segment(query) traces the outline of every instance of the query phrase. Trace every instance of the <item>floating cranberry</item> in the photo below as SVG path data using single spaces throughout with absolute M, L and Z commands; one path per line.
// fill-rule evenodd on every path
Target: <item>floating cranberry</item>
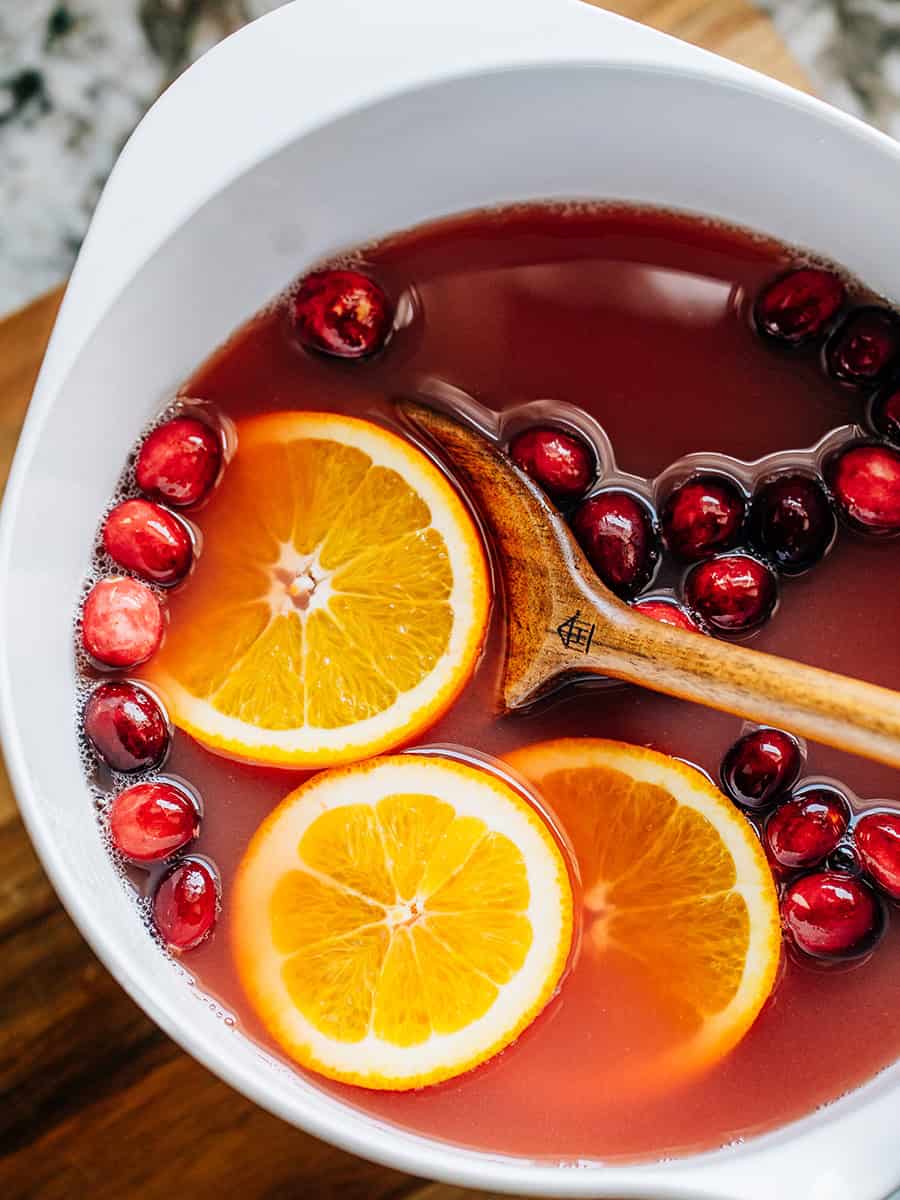
M 781 901 L 782 924 L 786 935 L 798 949 L 811 956 L 825 958 L 859 955 L 871 949 L 883 929 L 884 915 L 876 897 L 866 884 L 851 874 L 835 871 L 821 871 L 798 878 L 786 888 Z
M 180 417 L 165 422 L 150 433 L 141 447 L 136 464 L 136 481 L 139 488 L 148 495 L 177 507 L 187 507 L 198 503 L 208 492 L 218 476 L 222 459 L 222 445 L 219 437 L 209 426 L 194 418 Z
M 83 718 L 85 734 L 104 761 L 113 769 L 124 772 L 139 770 L 160 763 L 167 750 L 170 737 L 169 727 L 163 710 L 150 692 L 130 682 L 104 682 L 94 689 L 87 702 Z
M 386 295 L 379 285 L 362 273 L 351 270 L 322 270 L 309 275 L 302 281 L 293 301 L 293 325 L 296 338 L 305 348 L 341 358 L 356 359 L 374 354 L 383 347 L 390 333 L 393 321 L 393 309 Z
M 846 293 L 842 281 L 832 272 L 815 268 L 800 268 L 783 275 L 765 288 L 758 298 L 754 310 L 756 327 L 761 334 L 784 345 L 797 347 L 819 338 L 843 305 Z
M 871 414 L 872 423 L 876 431 L 882 436 L 896 445 L 900 445 L 900 382 L 895 381 L 881 392 L 873 399 Z
M 113 845 L 123 856 L 133 862 L 144 863 L 162 860 L 182 849 L 197 836 L 199 829 L 199 812 L 193 800 L 184 790 L 169 782 L 157 781 L 136 784 L 119 793 L 113 801 L 109 813 L 109 828 Z
M 650 599 L 637 602 L 633 605 L 634 611 L 665 624 L 693 632 L 702 632 L 701 628 L 687 612 L 673 601 L 656 599 Z
M 573 530 L 588 559 L 602 581 L 619 596 L 630 598 L 639 592 L 651 578 L 658 556 L 658 545 L 652 517 L 646 505 L 627 492 L 616 490 L 601 493 L 585 501 L 576 511 L 572 519 Z
M 220 905 L 219 882 L 210 864 L 202 858 L 190 856 L 180 861 L 167 872 L 157 888 L 153 902 L 154 922 L 159 933 L 170 949 L 181 952 L 196 948 L 209 936 L 215 925 Z
M 837 454 L 826 467 L 826 476 L 841 513 L 849 525 L 863 532 L 879 535 L 890 535 L 900 531 L 900 451 L 891 447 L 858 442 Z
M 767 848 L 772 857 L 783 866 L 791 868 L 805 868 L 817 866 L 837 848 L 849 825 L 850 811 L 846 798 L 835 789 L 821 786 L 811 788 L 780 805 L 771 815 L 766 825 L 765 838 Z
M 859 818 L 854 830 L 854 842 L 863 867 L 886 893 L 894 899 L 900 899 L 900 812 L 868 812 Z
M 745 632 L 764 622 L 772 612 L 777 600 L 777 582 L 772 568 L 747 554 L 731 554 L 697 564 L 690 572 L 685 582 L 685 594 L 689 607 L 716 630 L 728 633 Z
M 682 561 L 691 562 L 706 558 L 719 551 L 732 547 L 738 541 L 744 520 L 746 507 L 744 495 L 736 483 L 724 476 L 710 474 L 693 477 L 678 487 L 669 497 L 663 509 L 662 520 L 665 539 L 673 555 Z
M 873 386 L 881 380 L 900 355 L 900 321 L 891 310 L 872 306 L 858 309 L 851 313 L 831 337 L 826 348 L 826 364 L 832 376 L 841 382 L 860 387 Z
M 145 579 L 166 586 L 176 583 L 186 575 L 191 565 L 193 554 L 193 543 L 187 528 L 174 515 L 155 503 L 142 499 L 132 499 L 120 503 L 108 514 L 103 530 L 103 545 L 108 554 L 118 565 L 139 575 Z
M 751 506 L 750 526 L 753 539 L 759 550 L 787 574 L 797 574 L 809 569 L 822 558 L 834 539 L 836 528 L 836 520 L 826 493 L 818 480 L 802 474 L 785 473 L 764 481 L 755 492 Z
M 571 434 L 549 427 L 539 427 L 523 431 L 514 438 L 510 446 L 510 455 L 518 467 L 529 475 L 553 499 L 560 502 L 572 501 L 584 493 L 593 478 L 595 467 L 593 454 L 581 439 Z
M 736 802 L 750 809 L 764 809 L 792 788 L 800 774 L 803 760 L 800 746 L 792 736 L 778 729 L 760 728 L 749 732 L 736 741 L 724 757 L 721 770 L 721 779 L 725 790 Z
M 845 838 L 825 860 L 825 869 L 832 871 L 838 871 L 849 874 L 858 875 L 862 873 L 862 865 L 854 847 Z
M 120 668 L 132 667 L 149 659 L 160 645 L 164 624 L 162 609 L 155 595 L 145 584 L 128 577 L 111 577 L 95 583 L 84 604 L 82 618 L 82 641 L 85 651 L 95 660 L 105 665 Z

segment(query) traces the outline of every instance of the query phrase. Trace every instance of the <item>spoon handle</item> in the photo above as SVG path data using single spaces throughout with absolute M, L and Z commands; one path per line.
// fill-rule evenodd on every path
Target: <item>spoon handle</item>
M 595 620 L 603 623 L 603 644 L 590 649 L 577 660 L 578 648 L 571 644 L 564 647 L 565 631 L 560 636 L 560 648 L 576 651 L 567 657 L 566 669 L 577 673 L 604 674 L 792 732 L 840 749 L 900 767 L 900 692 L 673 627 L 635 613 L 619 614 L 612 623 L 603 604 L 593 617 L 587 607 L 578 615 L 579 629 Z

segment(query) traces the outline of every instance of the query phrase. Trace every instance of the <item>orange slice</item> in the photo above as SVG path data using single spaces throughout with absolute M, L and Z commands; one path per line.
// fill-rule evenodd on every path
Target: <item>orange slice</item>
M 734 1047 L 752 1025 L 775 984 L 781 944 L 776 890 L 762 847 L 747 821 L 700 771 L 660 753 L 619 742 L 588 738 L 555 740 L 527 746 L 507 756 L 507 762 L 544 797 L 572 841 L 582 877 L 585 912 L 585 952 L 604 957 L 610 971 L 626 956 L 626 974 L 639 978 L 657 1023 L 668 1019 L 667 1040 L 651 1073 L 671 1079 L 714 1063 Z M 635 1049 L 629 1068 L 640 1074 L 652 1065 Z
M 204 543 L 196 569 L 171 604 L 170 630 L 162 649 L 145 674 L 165 695 L 175 723 L 211 749 L 256 763 L 295 766 L 331 765 L 365 757 L 407 741 L 434 722 L 455 699 L 474 667 L 487 626 L 490 599 L 488 572 L 480 538 L 466 507 L 438 468 L 420 451 L 394 434 L 363 420 L 328 414 L 285 412 L 249 419 L 238 426 L 238 449 L 208 507 L 198 516 Z
M 432 756 L 398 755 L 319 774 L 289 795 L 258 829 L 245 853 L 231 894 L 232 940 L 239 976 L 249 1000 L 276 1042 L 297 1062 L 331 1078 L 378 1089 L 397 1090 L 425 1086 L 456 1076 L 496 1054 L 524 1030 L 554 994 L 566 964 L 572 937 L 572 896 L 566 861 L 545 822 L 520 794 L 499 778 L 465 764 Z

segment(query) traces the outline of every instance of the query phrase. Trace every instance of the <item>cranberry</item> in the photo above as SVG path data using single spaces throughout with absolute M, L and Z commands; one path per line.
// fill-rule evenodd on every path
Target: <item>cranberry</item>
M 767 850 L 780 865 L 792 868 L 804 868 L 816 866 L 836 850 L 849 825 L 850 811 L 846 798 L 835 789 L 824 787 L 813 787 L 780 805 L 771 815 L 766 825 L 765 838 Z
M 658 621 L 675 627 L 694 632 L 702 632 L 701 628 L 685 610 L 671 600 L 649 599 L 638 602 L 633 605 L 634 611 Z
M 754 495 L 751 507 L 750 523 L 753 540 L 762 553 L 771 559 L 784 573 L 795 574 L 807 570 L 822 558 L 834 539 L 836 528 L 836 520 L 825 491 L 818 480 L 801 474 L 785 473 L 763 482 Z
M 663 509 L 662 520 L 665 539 L 674 556 L 685 562 L 696 561 L 733 546 L 739 538 L 745 515 L 745 498 L 737 484 L 725 476 L 713 475 L 702 475 L 691 478 L 677 488 L 669 497 Z
M 155 503 L 142 499 L 132 499 L 120 503 L 108 514 L 103 530 L 103 545 L 110 557 L 120 566 L 161 585 L 171 585 L 183 578 L 190 568 L 193 555 L 193 543 L 187 528 L 174 515 Z
M 195 505 L 207 494 L 218 476 L 222 459 L 221 440 L 209 426 L 194 418 L 180 417 L 166 422 L 152 431 L 142 445 L 136 462 L 136 483 L 141 490 L 155 499 L 162 500 L 178 507 Z
M 101 683 L 90 695 L 84 711 L 84 732 L 104 761 L 114 769 L 125 772 L 137 770 L 158 764 L 163 758 L 169 745 L 170 733 L 165 714 L 156 699 L 145 689 L 127 681 Z
M 658 556 L 657 540 L 652 517 L 645 504 L 627 492 L 616 490 L 602 493 L 587 500 L 576 511 L 572 519 L 573 530 L 588 559 L 602 581 L 618 595 L 628 599 L 638 593 L 651 578 Z
M 825 860 L 825 869 L 832 870 L 859 876 L 862 872 L 862 866 L 858 855 L 853 846 L 844 839 Z
M 840 279 L 832 272 L 815 268 L 801 268 L 787 273 L 767 286 L 758 297 L 754 311 L 756 327 L 761 334 L 777 342 L 793 347 L 805 344 L 821 336 L 844 303 L 846 290 Z
M 888 535 L 900 531 L 900 451 L 887 446 L 857 443 L 838 453 L 826 467 L 826 476 L 842 515 L 851 527 L 871 534 Z
M 841 382 L 857 386 L 870 386 L 879 382 L 900 354 L 900 321 L 894 313 L 887 309 L 875 307 L 859 308 L 851 313 L 831 337 L 826 348 L 826 362 L 831 375 Z
M 128 577 L 110 577 L 95 584 L 85 600 L 82 616 L 82 641 L 85 651 L 96 661 L 111 667 L 132 667 L 149 659 L 159 646 L 162 637 L 164 624 L 162 609 L 155 595 L 145 584 Z
M 516 465 L 538 483 L 549 496 L 560 502 L 571 501 L 583 494 L 592 480 L 595 468 L 593 454 L 580 438 L 553 428 L 539 427 L 526 430 L 516 436 L 510 446 L 510 454 Z
M 392 307 L 384 291 L 371 279 L 358 271 L 333 269 L 314 272 L 302 281 L 293 301 L 293 325 L 298 341 L 307 349 L 342 358 L 357 359 L 374 354 L 383 347 L 390 333 L 393 321 Z
M 731 554 L 698 564 L 692 568 L 685 582 L 685 593 L 690 608 L 715 629 L 724 632 L 741 632 L 754 628 L 766 620 L 773 610 L 777 599 L 777 582 L 773 571 L 765 564 L 747 554 Z
M 790 789 L 799 777 L 803 759 L 799 744 L 792 736 L 778 729 L 762 728 L 748 732 L 736 741 L 723 758 L 721 778 L 724 789 L 736 802 L 750 809 L 763 809 Z
M 871 413 L 872 424 L 878 433 L 892 443 L 900 446 L 900 382 L 894 381 L 891 385 L 878 394 L 873 401 Z
M 199 829 L 199 812 L 193 800 L 185 791 L 169 782 L 157 781 L 136 784 L 119 793 L 113 801 L 109 813 L 110 836 L 115 847 L 124 857 L 134 862 L 152 862 L 164 859 L 184 847 L 197 836 Z
M 894 899 L 900 899 L 900 812 L 875 811 L 864 814 L 858 821 L 854 830 L 854 843 L 863 866 L 882 889 Z
M 165 874 L 156 891 L 153 902 L 153 915 L 157 931 L 171 950 L 186 951 L 196 948 L 209 936 L 215 926 L 220 904 L 219 881 L 210 864 L 202 858 L 189 856 L 175 865 Z
M 787 887 L 781 899 L 782 925 L 787 936 L 798 949 L 811 956 L 826 958 L 864 953 L 872 947 L 883 928 L 884 915 L 876 897 L 866 884 L 852 875 L 836 871 L 820 871 L 800 877 Z

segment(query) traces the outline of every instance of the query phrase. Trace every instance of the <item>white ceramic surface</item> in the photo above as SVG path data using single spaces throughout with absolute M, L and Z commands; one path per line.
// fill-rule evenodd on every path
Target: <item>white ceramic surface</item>
M 900 255 L 889 253 L 900 185 L 900 151 L 894 143 L 847 117 L 741 68 L 569 0 L 376 0 L 303 0 L 271 14 L 216 48 L 163 96 L 130 140 L 102 199 L 69 288 L 31 407 L 5 500 L 0 555 L 0 694 L 5 753 L 26 823 L 60 896 L 102 960 L 152 1017 L 184 1047 L 237 1088 L 289 1121 L 359 1154 L 420 1174 L 484 1188 L 545 1196 L 684 1198 L 698 1200 L 881 1200 L 900 1179 L 896 1116 L 900 1103 L 900 1070 L 896 1067 L 832 1107 L 781 1131 L 721 1151 L 648 1166 L 546 1165 L 466 1151 L 389 1128 L 329 1098 L 268 1059 L 196 1000 L 149 940 L 103 849 L 79 766 L 74 729 L 71 617 L 97 517 L 140 426 L 194 365 L 308 263 L 339 248 L 443 214 L 504 201 L 546 197 L 618 197 L 717 215 L 826 252 L 886 294 L 900 298 Z

